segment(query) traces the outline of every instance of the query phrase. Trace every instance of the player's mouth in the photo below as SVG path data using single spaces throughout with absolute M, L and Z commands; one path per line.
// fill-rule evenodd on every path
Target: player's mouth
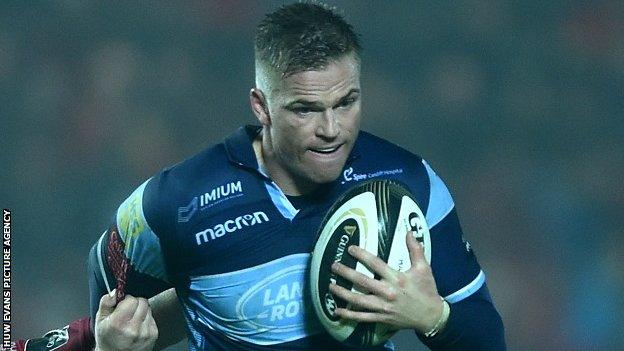
M 332 147 L 316 148 L 311 148 L 308 150 L 316 154 L 323 155 L 331 155 L 337 152 L 343 145 L 344 144 L 340 144 Z

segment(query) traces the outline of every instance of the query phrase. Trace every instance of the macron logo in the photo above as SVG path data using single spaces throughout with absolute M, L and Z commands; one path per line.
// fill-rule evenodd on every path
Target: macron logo
M 216 225 L 212 228 L 208 228 L 195 234 L 197 246 L 207 242 L 210 240 L 214 240 L 225 235 L 227 233 L 231 233 L 241 229 L 244 227 L 248 227 L 267 222 L 270 221 L 268 217 L 263 211 L 259 211 L 252 214 L 247 214 L 228 220 L 221 224 Z

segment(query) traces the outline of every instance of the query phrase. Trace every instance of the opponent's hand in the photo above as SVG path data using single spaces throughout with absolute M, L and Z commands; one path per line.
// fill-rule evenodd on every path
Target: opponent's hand
M 395 270 L 390 267 L 378 257 L 356 246 L 349 246 L 348 252 L 372 271 L 382 277 L 381 281 L 371 278 L 344 265 L 337 263 L 332 264 L 332 271 L 350 281 L 364 294 L 351 291 L 335 284 L 330 284 L 330 291 L 335 295 L 351 304 L 357 310 L 340 308 L 336 308 L 335 313 L 342 318 L 363 322 L 379 322 L 388 324 L 397 329 L 414 329 L 422 334 L 429 331 L 441 317 L 443 309 L 443 302 L 438 293 L 431 269 L 424 256 L 423 249 L 409 231 L 406 239 L 411 261 L 411 268 L 403 273 Z
M 115 295 L 106 294 L 101 298 L 96 318 L 95 325 L 96 351 L 128 351 L 132 350 L 145 351 L 152 351 L 158 335 L 158 330 L 148 303 L 146 299 L 142 298 L 136 298 L 130 295 L 126 295 L 124 299 L 117 304 Z

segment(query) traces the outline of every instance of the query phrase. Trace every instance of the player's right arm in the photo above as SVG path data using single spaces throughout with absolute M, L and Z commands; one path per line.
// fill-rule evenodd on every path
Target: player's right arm
M 147 300 L 127 295 L 118 304 L 114 296 L 104 295 L 100 301 L 100 306 L 95 323 L 95 334 L 97 342 L 97 351 L 144 350 L 161 350 L 180 342 L 185 338 L 184 320 L 178 300 L 174 289 L 169 289 Z
M 64 328 L 51 331 L 42 337 L 17 341 L 11 345 L 14 350 L 24 350 L 91 351 L 94 343 L 94 333 L 99 333 L 98 339 L 105 343 L 100 346 L 121 345 L 133 345 L 133 349 L 142 345 L 148 345 L 154 334 L 153 325 L 149 320 L 154 320 L 161 326 L 156 348 L 161 349 L 179 342 L 185 337 L 183 316 L 174 290 L 166 273 L 160 240 L 152 229 L 147 212 L 151 213 L 151 218 L 157 217 L 160 210 L 154 201 L 153 191 L 150 195 L 145 182 L 126 199 L 116 212 L 111 225 L 98 239 L 91 249 L 88 260 L 89 283 L 91 299 L 90 318 L 84 318 L 74 321 Z M 133 334 L 127 335 L 119 331 L 127 331 L 123 324 L 134 318 L 134 312 L 138 311 L 139 304 L 133 304 L 141 299 L 141 314 L 136 317 L 146 323 L 135 325 L 137 333 L 147 332 L 142 338 L 136 339 Z M 113 305 L 107 299 L 103 311 L 100 305 L 101 299 L 113 289 L 117 289 Z M 123 297 L 126 293 L 134 296 L 124 302 Z M 95 323 L 98 309 L 102 322 Z M 145 310 L 146 304 L 149 297 L 149 308 Z M 151 310 L 154 319 L 146 312 Z
M 173 287 L 166 272 L 164 257 L 160 239 L 152 229 L 152 224 L 147 220 L 146 212 L 152 211 L 151 207 L 157 207 L 149 193 L 148 180 L 136 189 L 119 207 L 110 226 L 95 243 L 90 252 L 88 262 L 89 285 L 90 293 L 90 316 L 94 322 L 101 297 L 116 288 L 117 302 L 121 300 L 126 293 L 136 297 L 150 298 L 167 289 Z
M 138 302 L 145 299 L 132 297 L 128 295 L 118 304 L 115 297 L 105 294 L 100 301 L 100 305 L 95 323 L 95 331 L 91 329 L 89 316 L 72 322 L 63 328 L 52 330 L 41 337 L 17 341 L 7 348 L 0 347 L 0 350 L 23 351 L 93 351 L 95 344 L 95 333 L 98 340 L 98 351 L 109 351 L 150 349 L 161 350 L 182 341 L 185 337 L 184 320 L 178 300 L 174 289 L 169 289 L 147 300 L 151 313 L 137 313 L 140 306 Z M 155 324 L 161 325 L 159 330 Z
M 101 297 L 95 323 L 95 334 L 96 344 L 95 351 L 151 351 L 154 347 L 158 334 L 158 330 L 155 322 L 152 316 L 152 312 L 146 299 L 142 298 L 136 298 L 130 295 L 126 295 L 123 300 L 117 302 L 116 297 L 112 294 L 106 294 Z
M 156 347 L 164 347 L 179 342 L 184 336 L 184 322 L 178 302 L 165 266 L 165 262 L 160 238 L 156 233 L 155 228 L 162 228 L 157 223 L 162 212 L 156 192 L 150 185 L 152 178 L 141 185 L 119 206 L 111 225 L 96 242 L 90 252 L 88 261 L 89 283 L 91 299 L 91 319 L 94 323 L 102 296 L 116 288 L 116 305 L 121 306 L 124 295 L 128 294 L 138 298 L 148 299 L 156 323 L 167 327 L 159 330 L 161 335 Z M 104 334 L 104 338 L 121 337 L 114 327 Z

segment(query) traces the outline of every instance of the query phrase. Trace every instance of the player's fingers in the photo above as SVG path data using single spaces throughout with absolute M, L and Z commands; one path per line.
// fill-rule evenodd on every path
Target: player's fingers
M 142 320 L 141 329 L 144 338 L 150 340 L 155 341 L 158 337 L 158 329 L 155 321 L 152 314 L 151 308 L 148 308 L 148 310 L 143 321 Z
M 337 316 L 345 319 L 362 322 L 387 322 L 389 318 L 384 314 L 377 312 L 358 311 L 354 311 L 349 309 L 341 308 L 336 308 L 334 312 Z
M 132 319 L 136 311 L 139 304 L 139 300 L 131 295 L 126 295 L 123 300 L 119 302 L 115 310 L 115 318 L 124 322 L 126 322 Z
M 351 245 L 348 249 L 349 254 L 350 254 L 373 272 L 377 273 L 381 277 L 391 281 L 395 279 L 396 272 L 391 268 L 382 260 L 378 257 L 363 249 L 355 245 Z
M 134 325 L 135 322 L 137 326 L 143 323 L 150 309 L 147 299 L 143 298 L 137 298 L 137 307 L 133 315 L 131 320 Z
M 381 312 L 389 308 L 386 306 L 387 302 L 374 295 L 370 295 L 366 294 L 358 293 L 348 290 L 336 284 L 330 284 L 330 290 L 334 295 L 363 310 L 370 311 L 376 311 Z
M 415 239 L 412 231 L 408 231 L 406 237 L 406 242 L 408 249 L 412 267 L 422 263 L 427 263 L 424 255 L 424 250 L 421 244 Z
M 98 319 L 102 319 L 108 316 L 115 310 L 116 302 L 115 294 L 117 289 L 114 289 L 111 293 L 103 295 L 100 300 L 99 304 L 98 313 Z
M 153 319 L 153 314 L 150 306 L 147 311 L 146 315 L 143 321 L 144 324 L 148 326 L 151 326 L 156 327 L 156 323 L 154 317 Z
M 384 282 L 367 276 L 340 263 L 335 263 L 330 267 L 334 273 L 348 280 L 365 291 L 384 298 L 387 300 L 393 300 L 395 297 L 390 287 Z

